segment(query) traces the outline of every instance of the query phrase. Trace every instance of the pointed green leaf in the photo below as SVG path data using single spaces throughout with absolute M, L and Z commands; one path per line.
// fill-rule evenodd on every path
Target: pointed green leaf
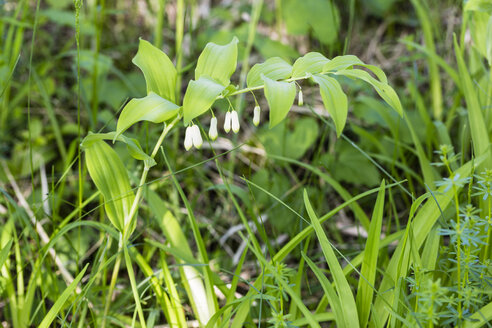
M 78 284 L 84 275 L 89 265 L 88 263 L 68 287 L 64 290 L 62 294 L 58 297 L 56 301 L 51 308 L 38 327 L 41 328 L 46 328 L 50 327 L 53 321 L 57 315 L 62 309 L 69 297 L 73 295 Z
M 335 316 L 336 327 L 348 327 L 344 319 L 344 315 L 342 309 L 343 307 L 337 294 L 332 284 L 321 270 L 317 267 L 315 263 L 302 252 L 302 255 L 308 264 L 311 269 L 315 274 L 323 289 L 330 305 L 331 309 Z
M 358 57 L 351 55 L 345 55 L 343 56 L 338 56 L 334 58 L 329 62 L 325 64 L 323 68 L 323 72 L 336 71 L 346 69 L 351 67 L 355 65 L 364 65 L 364 64 Z
M 286 116 L 293 104 L 295 98 L 296 92 L 296 88 L 294 82 L 287 82 L 275 81 L 265 76 L 262 76 L 263 80 L 265 84 L 265 96 L 267 100 L 269 107 L 270 111 L 269 118 L 270 122 L 269 127 L 271 128 L 275 126 L 283 120 Z
M 193 119 L 208 110 L 213 105 L 218 95 L 226 88 L 210 78 L 202 76 L 197 81 L 191 80 L 189 83 L 183 99 L 183 106 L 184 124 L 188 124 Z
M 374 208 L 365 248 L 364 249 L 364 256 L 360 274 L 359 282 L 357 290 L 356 302 L 359 316 L 360 323 L 363 328 L 367 326 L 372 304 L 375 280 L 377 269 L 377 263 L 378 257 L 382 223 L 384 206 L 385 183 L 384 179 L 381 184 Z
M 463 92 L 467 106 L 468 118 L 474 151 L 474 155 L 478 156 L 486 153 L 488 157 L 485 164 L 490 167 L 492 163 L 492 153 L 490 150 L 490 139 L 487 130 L 486 121 L 483 114 L 482 107 L 478 98 L 476 86 L 470 75 L 470 71 L 466 65 L 462 53 L 455 36 L 454 41 L 455 52 L 460 76 L 462 82 Z
M 94 140 L 90 145 L 85 148 L 87 168 L 91 177 L 97 188 L 104 197 L 106 213 L 112 224 L 122 233 L 125 226 L 130 220 L 129 216 L 131 207 L 134 199 L 134 194 L 132 190 L 127 172 L 120 158 L 114 150 L 102 140 Z
M 235 36 L 231 42 L 225 45 L 219 45 L 211 42 L 207 44 L 205 48 L 199 56 L 195 73 L 195 79 L 198 80 L 202 77 L 209 77 L 217 81 L 225 87 L 230 84 L 230 78 L 236 69 L 237 63 L 237 46 L 238 40 Z
M 267 60 L 263 63 L 259 64 L 255 64 L 248 73 L 247 78 L 247 86 L 251 88 L 262 85 L 263 83 L 262 74 L 268 78 L 276 81 L 286 79 L 290 77 L 292 72 L 292 66 L 280 57 L 272 57 Z
M 162 97 L 172 102 L 175 102 L 175 91 L 177 75 L 176 69 L 171 61 L 166 54 L 154 46 L 146 40 L 140 39 L 138 51 L 132 62 L 141 69 L 145 77 L 148 93 L 153 92 Z
M 338 137 L 340 136 L 345 126 L 348 113 L 348 104 L 347 97 L 343 91 L 339 83 L 333 78 L 323 75 L 315 75 L 311 77 L 320 87 L 320 93 L 325 107 L 329 113 L 333 120 L 336 128 L 336 132 Z
M 336 256 L 333 250 L 332 245 L 329 241 L 309 200 L 308 195 L 306 190 L 304 190 L 304 204 L 310 218 L 318 239 L 325 258 L 333 278 L 340 302 L 343 305 L 342 310 L 347 327 L 359 327 L 359 323 L 356 305 L 350 286 L 343 272 Z
M 170 119 L 177 115 L 180 107 L 173 103 L 163 98 L 151 91 L 148 95 L 142 98 L 134 98 L 126 104 L 121 113 L 117 123 L 116 136 L 121 134 L 134 124 L 140 121 L 149 121 L 155 123 L 161 123 Z
M 306 73 L 314 74 L 321 73 L 325 65 L 331 61 L 321 54 L 317 52 L 309 52 L 302 57 L 297 59 L 294 64 L 292 70 L 292 77 L 296 78 L 297 77 L 302 77 L 306 75 Z
M 137 139 L 131 138 L 126 137 L 123 135 L 116 136 L 116 132 L 102 133 L 94 133 L 90 132 L 83 140 L 81 144 L 81 147 L 85 148 L 89 147 L 94 142 L 98 140 L 112 140 L 113 142 L 116 140 L 123 142 L 127 145 L 127 149 L 132 157 L 138 160 L 144 161 L 146 166 L 151 167 L 156 164 L 155 160 L 145 153 L 142 149 Z
M 352 78 L 356 78 L 364 81 L 372 85 L 376 91 L 383 99 L 389 105 L 401 116 L 403 115 L 403 109 L 398 96 L 392 87 L 388 84 L 380 81 L 371 76 L 368 72 L 362 70 L 356 69 L 352 69 L 348 70 L 340 70 L 334 74 L 346 76 Z
M 369 65 L 362 62 L 358 57 L 351 55 L 345 55 L 343 56 L 338 56 L 334 58 L 323 67 L 323 72 L 327 72 L 344 70 L 349 69 L 356 65 L 357 66 L 361 66 L 370 69 L 378 78 L 380 82 L 387 83 L 387 78 L 384 72 L 378 67 L 373 65 Z

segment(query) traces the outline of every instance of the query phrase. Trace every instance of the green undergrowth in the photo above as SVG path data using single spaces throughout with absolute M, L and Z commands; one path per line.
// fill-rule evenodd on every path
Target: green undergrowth
M 492 4 L 491 0 L 445 1 L 399 0 L 337 1 L 293 0 L 213 1 L 3 0 L 0 6 L 0 323 L 6 327 L 488 327 L 492 319 L 492 214 Z

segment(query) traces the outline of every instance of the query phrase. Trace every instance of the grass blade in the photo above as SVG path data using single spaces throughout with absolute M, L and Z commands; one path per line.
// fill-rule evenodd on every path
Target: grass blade
M 359 323 L 356 304 L 349 284 L 344 275 L 341 267 L 329 241 L 321 226 L 320 221 L 316 215 L 310 203 L 306 189 L 304 191 L 304 203 L 308 214 L 310 218 L 324 254 L 326 260 L 332 274 L 341 304 L 343 304 L 343 310 L 344 320 L 348 327 L 359 327 Z
M 82 278 L 89 264 L 87 264 L 81 272 L 77 276 L 74 280 L 65 290 L 58 298 L 55 303 L 47 314 L 44 318 L 38 328 L 49 328 L 51 324 L 55 318 L 58 313 L 63 307 L 68 298 L 72 295 L 76 288 L 79 282 Z
M 342 305 L 339 298 L 334 289 L 331 283 L 321 270 L 316 266 L 314 262 L 310 259 L 303 253 L 302 255 L 305 260 L 308 264 L 311 269 L 315 274 L 321 285 L 325 293 L 335 317 L 335 321 L 338 327 L 348 327 L 345 321 L 344 314 L 342 310 Z
M 364 257 L 361 269 L 361 275 L 358 286 L 356 300 L 357 308 L 359 315 L 360 323 L 360 327 L 366 327 L 368 323 L 373 297 L 375 280 L 377 268 L 377 264 L 382 223 L 384 206 L 385 182 L 383 179 L 380 188 L 374 208 L 366 245 L 364 251 Z

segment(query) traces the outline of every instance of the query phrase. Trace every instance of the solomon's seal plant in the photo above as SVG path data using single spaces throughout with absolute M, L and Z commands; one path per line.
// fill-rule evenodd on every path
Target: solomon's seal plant
M 177 103 L 180 88 L 177 84 L 177 70 L 166 54 L 145 40 L 140 40 L 138 51 L 132 62 L 142 71 L 146 81 L 147 93 L 146 97 L 131 99 L 123 109 L 117 122 L 116 131 L 108 133 L 91 133 L 82 141 L 89 173 L 96 186 L 104 198 L 106 215 L 120 234 L 119 247 L 124 254 L 141 324 L 145 328 L 145 322 L 139 300 L 133 271 L 127 249 L 129 239 L 136 226 L 136 219 L 144 185 L 150 168 L 156 164 L 155 157 L 165 138 L 171 130 L 181 124 L 185 126 L 184 148 L 188 150 L 193 147 L 200 149 L 203 142 L 198 122 L 199 117 L 210 110 L 212 116 L 208 136 L 212 141 L 218 137 L 217 120 L 211 108 L 217 99 L 227 99 L 231 105 L 225 114 L 224 131 L 238 133 L 240 129 L 239 116 L 229 99 L 239 94 L 252 93 L 255 98 L 255 106 L 253 110 L 253 125 L 260 124 L 260 107 L 256 101 L 255 93 L 262 90 L 268 104 L 270 129 L 285 119 L 294 102 L 298 88 L 298 106 L 304 105 L 303 94 L 298 84 L 307 79 L 318 87 L 324 105 L 335 125 L 337 136 L 341 135 L 347 120 L 348 108 L 347 98 L 339 82 L 339 77 L 362 80 L 372 85 L 377 93 L 399 114 L 403 114 L 402 106 L 393 88 L 389 86 L 386 75 L 380 68 L 366 64 L 356 57 L 349 55 L 329 59 L 317 52 L 311 52 L 297 59 L 293 65 L 276 56 L 253 66 L 246 76 L 247 87 L 239 90 L 230 80 L 237 67 L 238 39 L 234 37 L 229 44 L 221 45 L 209 42 L 198 58 L 194 79 L 189 81 L 181 104 Z M 144 121 L 162 125 L 162 132 L 150 155 L 143 151 L 137 140 L 126 137 L 124 132 L 135 124 Z M 105 140 L 125 143 L 131 156 L 143 162 L 143 171 L 135 193 L 131 186 L 128 172 L 117 154 Z M 207 322 L 212 313 L 208 312 L 200 318 L 201 311 L 198 315 L 201 322 Z M 119 256 L 114 267 L 119 266 Z

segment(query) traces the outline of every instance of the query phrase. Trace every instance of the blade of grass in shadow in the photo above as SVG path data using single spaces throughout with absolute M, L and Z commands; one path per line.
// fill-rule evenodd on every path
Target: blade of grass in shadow
M 61 310 L 65 304 L 65 303 L 70 296 L 72 296 L 79 282 L 84 275 L 89 265 L 88 263 L 84 268 L 77 276 L 74 280 L 63 292 L 58 298 L 47 314 L 43 319 L 38 328 L 49 328 L 56 316 Z
M 294 280 L 294 290 L 299 294 L 301 294 L 302 283 L 302 279 L 304 276 L 305 272 L 304 268 L 305 264 L 305 260 L 303 256 L 299 261 L 299 264 L 297 268 L 297 272 L 296 276 Z M 298 316 L 298 310 L 295 304 L 291 303 L 289 310 L 290 318 L 290 320 L 295 320 Z M 303 254 L 307 254 L 306 253 L 309 249 L 311 239 L 309 236 L 304 244 Z
M 280 275 L 272 264 L 259 252 L 253 247 L 249 241 L 247 241 L 247 245 L 261 263 L 265 267 L 265 271 L 270 272 L 275 278 L 278 283 L 282 285 L 282 287 L 285 291 L 290 297 L 292 302 L 296 303 L 297 306 L 307 320 L 310 327 L 317 327 L 321 328 L 318 322 L 314 318 L 313 314 L 307 308 L 302 301 L 299 295 L 294 291 L 289 283 Z
M 364 256 L 360 272 L 362 277 L 359 280 L 356 299 L 357 308 L 359 315 L 360 327 L 365 328 L 367 325 L 372 304 L 377 267 L 378 256 L 384 206 L 385 182 L 384 179 L 380 186 L 380 190 L 378 194 L 374 208 L 370 226 L 366 243 L 364 250 Z
M 319 169 L 309 164 L 298 161 L 297 160 L 281 156 L 270 154 L 266 154 L 271 158 L 289 163 L 295 164 L 309 170 L 317 175 L 335 189 L 344 201 L 349 201 L 352 197 L 348 191 L 338 182 L 327 174 L 323 172 Z M 358 203 L 354 202 L 349 206 L 366 231 L 369 229 L 369 220 L 367 216 Z
M 344 318 L 344 322 L 346 322 L 347 327 L 359 327 L 359 323 L 356 303 L 348 282 L 342 270 L 337 258 L 333 250 L 333 246 L 329 241 L 321 225 L 320 221 L 314 211 L 309 200 L 308 195 L 306 190 L 304 190 L 304 204 L 311 221 L 313 228 L 315 231 L 318 238 L 319 242 L 335 283 L 335 287 L 341 304 L 343 305 L 342 309 Z
M 332 311 L 334 315 L 337 328 L 338 327 L 345 327 L 349 328 L 346 321 L 345 315 L 343 311 L 343 306 L 340 301 L 340 299 L 331 283 L 325 275 L 316 265 L 316 264 L 303 253 L 302 252 L 302 257 L 308 264 L 311 269 L 315 274 L 323 289 L 330 305 Z

